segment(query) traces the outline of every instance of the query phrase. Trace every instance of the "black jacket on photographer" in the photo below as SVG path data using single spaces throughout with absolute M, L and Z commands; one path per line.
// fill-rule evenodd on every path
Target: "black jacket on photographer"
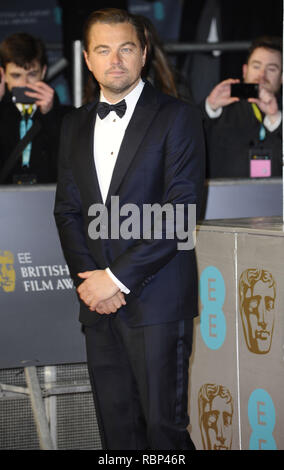
M 55 93 L 53 108 L 46 114 L 42 114 L 38 107 L 31 116 L 33 123 L 37 120 L 40 124 L 38 132 L 33 138 L 31 143 L 30 160 L 28 166 L 23 166 L 22 156 L 21 154 L 13 168 L 1 184 L 27 184 L 37 183 L 42 184 L 51 183 L 55 183 L 57 178 L 57 157 L 61 124 L 64 115 L 73 108 L 70 106 L 64 106 L 60 104 L 57 96 Z M 22 119 L 22 115 L 16 105 L 12 100 L 12 94 L 7 89 L 0 103 L 0 174 L 16 146 L 20 140 L 20 123 Z

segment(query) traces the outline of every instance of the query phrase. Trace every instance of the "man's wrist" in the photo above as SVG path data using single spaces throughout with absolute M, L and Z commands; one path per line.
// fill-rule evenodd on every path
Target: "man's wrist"
M 220 116 L 222 113 L 222 107 L 221 107 L 214 109 L 212 107 L 209 102 L 208 96 L 205 101 L 205 109 L 208 116 L 213 119 L 220 117 Z
M 123 293 L 128 294 L 130 293 L 130 290 L 122 283 L 114 275 L 109 268 L 106 268 L 105 270 L 106 272 L 112 280 Z

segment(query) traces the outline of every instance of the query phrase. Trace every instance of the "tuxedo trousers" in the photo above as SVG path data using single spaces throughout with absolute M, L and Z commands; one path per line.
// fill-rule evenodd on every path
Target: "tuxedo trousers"
M 146 326 L 130 327 L 116 314 L 102 316 L 94 325 L 85 327 L 86 346 L 88 367 L 103 448 L 111 450 L 143 450 L 147 449 L 168 450 L 194 450 L 195 448 L 187 429 L 189 424 L 188 407 L 188 378 L 189 360 L 192 348 L 193 324 L 192 319 Z

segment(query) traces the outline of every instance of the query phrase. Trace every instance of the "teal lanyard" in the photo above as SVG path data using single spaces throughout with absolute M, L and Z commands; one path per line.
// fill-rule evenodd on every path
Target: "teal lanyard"
M 24 106 L 22 114 L 22 118 L 20 122 L 20 139 L 22 139 L 33 125 L 33 122 L 30 116 L 33 110 L 32 107 L 25 108 Z M 22 156 L 22 166 L 25 167 L 23 166 L 29 167 L 31 152 L 32 147 L 32 143 L 30 142 L 25 148 L 23 151 Z

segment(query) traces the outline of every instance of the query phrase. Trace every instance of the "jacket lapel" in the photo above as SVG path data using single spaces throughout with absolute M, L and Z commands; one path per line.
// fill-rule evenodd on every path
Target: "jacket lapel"
M 81 124 L 81 130 L 78 134 L 80 137 L 79 142 L 79 146 L 77 154 L 80 154 L 80 158 L 86 158 L 85 165 L 80 165 L 80 169 L 78 166 L 78 171 L 81 171 L 82 166 L 84 169 L 84 178 L 86 186 L 90 188 L 93 188 L 95 201 L 99 203 L 103 203 L 100 189 L 98 179 L 97 173 L 94 160 L 94 132 L 96 117 L 96 113 L 97 99 L 96 101 L 87 106 Z
M 150 84 L 146 82 L 144 88 L 138 101 L 133 114 L 126 130 L 120 149 L 114 169 L 112 178 L 106 201 L 106 207 L 110 202 L 111 195 L 115 195 L 121 183 L 124 178 L 131 163 L 151 123 L 159 108 L 159 105 L 156 92 Z

